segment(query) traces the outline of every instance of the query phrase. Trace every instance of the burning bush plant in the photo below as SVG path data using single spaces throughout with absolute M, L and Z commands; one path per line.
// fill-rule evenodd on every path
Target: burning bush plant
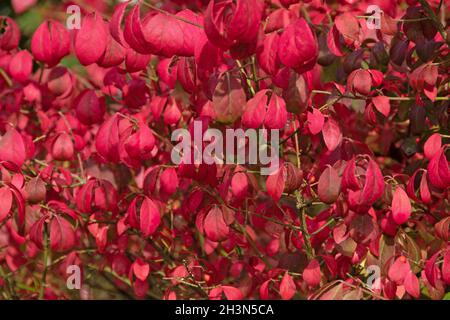
M 450 186 L 449 149 L 450 35 L 448 1 L 242 0 L 100 1 L 15 1 L 0 5 L 0 245 L 0 299 L 392 299 L 449 299 L 450 271 Z M 280 161 L 270 175 L 262 174 L 263 164 L 246 161 L 252 156 L 248 135 L 244 138 L 245 162 L 194 162 L 189 156 L 176 163 L 172 155 L 179 141 L 172 136 L 181 129 L 195 136 L 195 123 L 202 123 L 201 135 L 211 128 L 215 134 L 251 130 L 268 135 L 275 129 L 280 135 L 272 154 Z M 192 157 L 209 144 L 204 138 L 192 148 Z

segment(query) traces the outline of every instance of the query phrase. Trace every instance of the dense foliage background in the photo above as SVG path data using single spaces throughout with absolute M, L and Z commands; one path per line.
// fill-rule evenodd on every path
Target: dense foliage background
M 449 112 L 450 37 L 448 1 L 254 0 L 185 0 L 116 2 L 112 1 L 57 1 L 13 0 L 0 5 L 0 299 L 98 299 L 103 298 L 210 299 L 449 299 L 450 269 L 449 229 L 450 225 Z M 191 128 L 194 120 L 224 132 L 227 127 L 281 129 L 281 168 L 270 176 L 261 175 L 260 165 L 173 164 L 171 133 L 178 128 Z M 375 29 L 365 9 L 372 4 L 384 11 Z M 67 30 L 67 22 L 76 22 L 76 11 L 66 11 L 74 3 L 81 8 L 81 29 Z M 81 270 L 81 290 L 72 289 L 77 269 Z

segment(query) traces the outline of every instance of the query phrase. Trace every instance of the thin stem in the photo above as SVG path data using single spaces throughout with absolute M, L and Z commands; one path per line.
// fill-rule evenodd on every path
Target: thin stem
M 47 228 L 44 228 L 44 246 L 43 259 L 44 269 L 42 274 L 40 290 L 39 291 L 39 300 L 42 300 L 44 297 L 45 289 L 47 285 L 46 280 L 48 269 L 49 263 L 48 265 L 49 255 L 49 238 Z
M 294 136 L 296 152 L 297 166 L 300 170 L 301 164 L 300 155 L 299 142 L 297 132 L 297 128 L 298 130 L 296 123 L 296 119 L 294 119 L 294 130 L 295 134 Z
M 251 93 L 254 97 L 256 93 L 253 87 L 252 86 L 251 81 L 248 76 L 245 70 L 242 65 L 242 63 L 238 60 L 236 60 L 236 63 L 240 69 L 240 70 L 244 77 Z
M 1 68 L 0 69 L 0 74 L 5 80 L 9 88 L 10 87 L 12 86 L 12 81 L 11 79 L 5 71 Z
M 256 86 L 256 90 L 258 91 L 260 90 L 259 81 L 257 75 L 256 60 L 255 56 L 252 56 L 251 60 L 252 62 L 251 64 L 252 68 L 253 78 Z
M 193 286 L 198 293 L 207 298 L 209 297 L 208 293 L 204 290 L 200 283 L 197 282 L 195 278 L 188 265 L 186 260 L 183 260 L 183 264 L 185 268 L 188 273 L 189 277 L 193 283 L 195 285 Z
M 300 131 L 300 128 L 298 128 L 293 131 L 295 132 L 293 132 L 287 137 L 280 142 L 280 145 L 283 145 L 285 143 L 294 136 Z
M 313 93 L 321 94 L 332 95 L 332 92 L 321 90 L 312 90 L 312 94 Z
M 302 232 L 302 236 L 304 240 L 305 248 L 308 260 L 311 260 L 315 258 L 315 253 L 310 240 L 311 236 L 308 232 L 306 218 L 306 207 L 303 202 L 301 195 L 299 191 L 297 191 L 297 208 L 300 209 L 299 215 L 300 215 L 301 222 L 303 231 Z
M 330 225 L 335 222 L 334 218 L 331 219 L 327 221 L 328 222 L 323 225 L 321 227 L 310 234 L 311 236 L 315 235 L 319 233 L 324 229 Z
M 40 72 L 39 79 L 39 83 L 42 83 L 43 75 L 45 67 L 44 64 L 40 64 Z

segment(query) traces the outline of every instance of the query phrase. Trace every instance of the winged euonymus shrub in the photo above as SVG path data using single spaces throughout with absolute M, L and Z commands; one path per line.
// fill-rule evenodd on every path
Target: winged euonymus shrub
M 13 15 L 0 17 L 0 292 L 2 298 L 29 299 L 134 297 L 164 299 L 441 299 L 449 296 L 450 274 L 449 134 L 450 34 L 447 1 L 400 1 L 186 0 L 125 2 L 112 6 L 110 1 L 81 1 L 81 28 L 69 30 L 65 22 L 66 2 L 12 0 Z M 194 121 L 223 133 L 228 129 L 280 130 L 279 167 L 269 176 L 262 175 L 259 163 L 173 163 L 171 155 L 176 142 L 170 136 L 177 128 L 192 130 Z M 43 19 L 32 33 L 15 22 L 37 13 Z M 80 270 L 80 292 L 66 285 L 73 275 L 69 270 Z M 379 5 L 375 23 L 367 6 Z

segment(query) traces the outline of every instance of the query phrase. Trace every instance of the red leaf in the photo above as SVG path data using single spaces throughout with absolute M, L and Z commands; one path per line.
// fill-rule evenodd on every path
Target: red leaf
M 268 287 L 271 281 L 271 279 L 264 281 L 260 288 L 259 292 L 260 294 L 260 298 L 263 300 L 268 300 L 269 298 L 269 292 Z
M 151 153 L 155 146 L 155 139 L 153 134 L 151 130 L 144 122 L 139 125 L 139 130 L 135 133 L 129 136 L 126 141 L 124 147 L 130 157 L 143 160 L 149 159 L 152 157 L 152 153 Z
M 360 26 L 358 21 L 353 13 L 347 12 L 337 16 L 335 19 L 335 24 L 337 29 L 345 38 L 347 43 L 350 44 L 358 40 L 360 31 Z
M 333 27 L 328 31 L 327 36 L 327 45 L 331 53 L 339 57 L 344 56 L 344 53 L 342 47 L 341 41 L 341 36 L 338 30 L 334 24 Z
M 92 205 L 93 191 L 95 184 L 95 179 L 91 179 L 84 185 L 78 190 L 76 197 L 76 203 L 78 210 L 79 210 L 84 213 L 90 213 L 92 210 Z
M 179 182 L 178 183 L 178 178 L 176 170 L 173 168 L 166 168 L 168 169 L 164 170 L 160 177 L 161 190 L 166 193 L 166 194 L 171 195 L 177 190 Z
M 25 144 L 22 136 L 17 130 L 13 128 L 9 128 L 7 132 L 1 137 L 0 144 L 0 161 L 9 161 L 18 166 L 20 168 L 26 159 L 26 155 Z
M 440 134 L 438 133 L 434 133 L 434 134 L 430 136 L 424 145 L 424 153 L 427 158 L 431 160 L 437 152 L 441 149 L 442 143 L 442 139 Z
M 282 129 L 285 127 L 287 120 L 287 113 L 285 101 L 274 92 L 273 91 L 268 105 L 267 114 L 264 121 L 265 126 L 269 129 Z
M 33 63 L 31 54 L 26 50 L 21 50 L 13 56 L 10 62 L 9 68 L 9 72 L 12 78 L 19 82 L 25 82 L 31 76 Z
M 31 179 L 26 183 L 25 188 L 26 199 L 31 203 L 37 203 L 41 201 L 45 200 L 46 194 L 46 186 L 43 180 L 38 176 Z M 0 213 L 0 221 L 2 215 Z M 1 203 L 6 203 L 4 202 L 0 200 Z M 1 195 L 0 198 L 1 200 Z
M 12 0 L 11 3 L 12 6 L 15 13 L 18 15 L 22 14 L 30 8 L 34 6 L 37 2 L 37 0 Z
M 127 1 L 127 2 L 120 3 L 115 6 L 113 14 L 111 18 L 109 26 L 111 35 L 118 43 L 126 48 L 128 47 L 128 45 L 125 40 L 123 35 L 123 31 L 121 27 L 122 22 L 126 8 L 126 7 L 131 3 Z
M 146 280 L 149 274 L 150 270 L 149 264 L 144 261 L 140 258 L 137 258 L 133 264 L 132 267 L 134 275 L 139 279 L 139 280 L 144 281 Z
M 390 101 L 388 97 L 384 96 L 377 96 L 373 98 L 372 97 L 372 102 L 376 109 L 382 114 L 386 117 L 388 117 L 390 112 Z
M 280 199 L 285 186 L 286 178 L 286 171 L 284 166 L 280 166 L 279 169 L 270 175 L 268 177 L 266 181 L 266 188 L 268 193 L 276 203 L 279 199 Z
M 64 161 L 71 160 L 74 154 L 74 146 L 71 137 L 65 132 L 61 132 L 63 133 L 58 134 L 54 141 L 52 145 L 51 153 L 53 157 L 55 160 Z
M 404 286 L 406 291 L 412 296 L 416 298 L 420 298 L 420 288 L 419 281 L 416 275 L 411 271 L 410 270 L 404 280 Z
M 146 40 L 144 35 L 143 28 L 140 17 L 140 4 L 136 4 L 131 10 L 125 20 L 125 24 L 123 34 L 125 40 L 129 46 L 139 53 L 145 55 L 154 52 L 158 51 L 150 45 Z M 117 15 L 122 15 L 120 10 Z M 120 38 L 120 31 L 119 36 Z
M 50 243 L 52 250 L 59 251 L 65 251 L 71 249 L 75 244 L 75 233 L 73 227 L 66 219 L 59 216 L 55 216 L 51 221 L 50 226 Z
M 217 242 L 226 240 L 229 234 L 229 228 L 224 218 L 222 210 L 219 207 L 215 206 L 206 214 L 204 221 L 204 228 L 206 236 L 212 241 Z
M 216 120 L 220 122 L 231 123 L 238 119 L 242 114 L 246 99 L 245 94 L 239 81 L 235 77 L 231 77 L 228 72 L 221 77 L 217 86 L 214 92 L 213 99 L 213 108 L 216 116 Z
M 84 17 L 81 28 L 76 35 L 74 46 L 75 52 L 78 59 L 82 65 L 89 65 L 95 63 L 103 56 L 106 49 L 108 38 L 108 32 L 102 17 L 99 13 L 93 12 Z
M 447 217 L 436 223 L 434 227 L 437 236 L 445 241 L 446 241 L 450 240 L 450 217 Z
M 427 279 L 431 286 L 436 287 L 436 280 L 438 280 L 439 274 L 440 273 L 438 268 L 436 264 L 436 261 L 440 254 L 439 250 L 438 252 L 433 255 L 430 259 L 428 259 L 425 265 L 424 271 Z
M 108 68 L 120 65 L 125 59 L 127 49 L 121 45 L 112 37 L 108 28 L 107 22 L 104 22 L 106 26 L 105 26 L 107 37 L 106 45 L 104 53 L 100 59 L 97 62 L 98 65 L 105 68 Z
M 368 96 L 370 93 L 372 85 L 372 78 L 371 74 L 368 70 L 364 69 L 357 69 L 350 73 L 347 79 L 347 90 L 355 95 L 359 95 Z
M 171 101 L 173 102 L 169 102 L 165 110 L 163 115 L 164 123 L 168 125 L 174 125 L 179 121 L 181 117 L 181 113 L 179 109 L 176 101 Z
M 450 249 L 447 248 L 447 249 L 444 254 L 444 257 L 442 267 L 442 278 L 448 286 L 449 284 L 450 286 Z
M 429 204 L 431 201 L 431 195 L 430 190 L 428 186 L 427 175 L 424 173 L 421 178 L 420 187 L 420 194 L 421 198 L 424 203 Z
M 241 120 L 243 125 L 248 128 L 259 128 L 263 124 L 266 114 L 267 100 L 267 96 L 268 90 L 262 90 L 257 92 L 255 96 L 248 101 L 247 102 L 246 107 Z
M 321 278 L 321 274 L 320 265 L 316 258 L 314 259 L 309 262 L 308 266 L 304 269 L 303 274 L 303 278 L 309 287 L 315 287 L 320 284 Z
M 442 147 L 439 152 L 436 153 L 431 160 L 428 165 L 428 175 L 430 183 L 437 188 L 444 189 L 450 186 L 450 171 L 446 157 L 444 151 L 445 147 Z
M 161 215 L 159 209 L 155 203 L 149 198 L 145 197 L 142 203 L 140 211 L 140 229 L 144 236 L 148 237 L 150 235 L 154 233 L 160 224 L 161 220 Z
M 289 300 L 295 295 L 296 291 L 296 287 L 294 282 L 292 276 L 290 276 L 288 272 L 286 272 L 283 277 L 280 284 L 280 296 L 281 296 L 283 300 Z
M 234 173 L 232 178 L 231 181 L 231 191 L 236 198 L 238 199 L 242 199 L 246 197 L 247 196 L 248 186 L 248 179 L 246 173 L 242 172 L 238 172 Z
M 312 111 L 307 113 L 308 127 L 310 132 L 314 135 L 315 135 L 322 131 L 322 130 L 324 123 L 325 118 L 319 109 L 313 108 Z
M 278 71 L 280 67 L 280 60 L 278 54 L 279 41 L 280 37 L 277 32 L 273 32 L 273 33 L 266 35 L 261 46 L 257 49 L 257 58 L 260 65 L 263 70 L 267 73 L 271 75 L 275 75 Z
M 70 35 L 66 28 L 60 22 L 50 19 L 43 22 L 34 33 L 31 42 L 31 49 L 34 57 L 38 60 L 45 63 L 50 67 L 52 67 L 59 63 L 61 59 L 70 53 Z
M 12 201 L 13 199 L 11 190 L 7 187 L 4 187 L 0 188 L 0 204 L 1 202 L 0 209 L 0 222 L 1 222 L 6 218 L 10 211 L 12 206 Z
M 221 287 L 225 295 L 228 300 L 241 300 L 243 299 L 243 295 L 241 291 L 237 288 L 230 286 L 223 286 Z
M 283 64 L 294 69 L 299 73 L 303 73 L 313 68 L 316 62 L 319 53 L 317 40 L 315 34 L 311 29 L 307 22 L 302 18 L 300 18 L 288 25 L 284 30 L 279 40 L 278 53 L 280 59 Z
M 95 145 L 98 153 L 106 160 L 113 162 L 118 162 L 120 158 L 119 157 L 118 144 L 119 146 L 119 115 L 115 114 L 103 123 L 97 133 Z
M 0 35 L 0 49 L 7 51 L 12 50 L 18 47 L 20 39 L 20 31 L 19 27 L 15 21 L 12 18 L 5 16 L 0 17 L 0 22 L 3 27 L 2 33 Z
M 388 271 L 388 275 L 390 279 L 400 285 L 403 284 L 405 278 L 411 270 L 410 265 L 406 258 L 403 256 L 398 257 L 395 261 L 390 267 Z
M 340 178 L 337 171 L 332 167 L 328 166 L 322 173 L 319 179 L 318 184 L 318 194 L 321 201 L 328 204 L 334 203 L 338 197 L 340 192 L 341 182 Z
M 147 281 L 143 281 L 139 279 L 135 279 L 137 280 L 133 283 L 133 290 L 136 296 L 140 298 L 144 298 L 149 288 L 149 285 Z
M 262 12 L 263 8 L 257 0 L 239 0 L 231 2 L 229 1 L 210 1 L 205 13 L 205 32 L 208 37 L 209 41 L 219 48 L 227 49 L 232 46 L 235 41 L 238 42 L 248 43 L 255 40 L 260 25 Z
M 336 149 L 336 147 L 341 143 L 343 136 L 342 138 L 342 133 L 339 127 L 339 126 L 335 120 L 331 118 L 328 118 L 323 127 L 322 132 L 325 143 L 328 149 L 328 150 L 332 151 Z
M 381 171 L 375 161 L 370 159 L 367 169 L 366 174 L 365 184 L 362 192 L 360 198 L 360 204 L 363 204 L 367 206 L 371 206 L 377 200 L 381 197 L 384 191 L 384 180 Z
M 395 222 L 400 225 L 406 222 L 409 218 L 411 214 L 412 210 L 411 203 L 405 191 L 401 187 L 397 187 L 394 193 L 391 206 L 392 208 L 392 216 Z

